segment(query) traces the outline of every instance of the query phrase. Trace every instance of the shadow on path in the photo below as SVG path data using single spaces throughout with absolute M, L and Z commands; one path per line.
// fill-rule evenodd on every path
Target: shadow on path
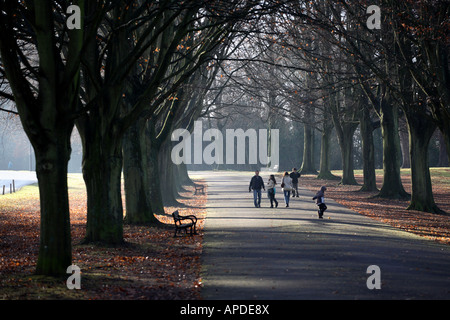
M 195 172 L 191 175 L 200 174 L 208 184 L 208 198 L 203 245 L 202 295 L 205 299 L 218 300 L 242 300 L 354 299 L 450 299 L 450 250 L 448 246 L 436 243 L 376 221 L 347 209 L 327 198 L 328 209 L 322 221 L 317 218 L 317 207 L 311 199 L 313 195 L 309 190 L 301 189 L 299 198 L 291 198 L 290 207 L 269 208 L 267 196 L 263 197 L 262 208 L 253 208 L 253 195 L 248 192 L 248 182 L 252 175 L 214 172 Z M 367 268 L 372 264 L 380 267 L 381 290 L 369 290 L 367 286 Z M 278 200 L 283 206 L 283 198 L 278 194 Z

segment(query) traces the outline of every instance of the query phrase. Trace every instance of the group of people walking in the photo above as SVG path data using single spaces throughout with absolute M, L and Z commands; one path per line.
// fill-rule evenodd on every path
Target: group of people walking
M 249 189 L 250 193 L 253 189 L 254 203 L 255 207 L 260 207 L 261 203 L 262 192 L 261 189 L 265 191 L 267 185 L 267 191 L 271 206 L 271 208 L 277 208 L 279 204 L 275 196 L 277 183 L 274 175 L 271 174 L 266 184 L 266 186 L 257 169 L 250 182 Z M 285 172 L 282 178 L 281 186 L 284 196 L 285 206 L 289 208 L 289 202 L 292 192 L 292 197 L 299 197 L 298 186 L 300 174 L 295 167 L 291 173 Z M 318 212 L 319 218 L 323 219 L 323 213 L 327 208 L 325 204 L 324 193 L 327 187 L 323 186 L 313 198 L 318 206 Z

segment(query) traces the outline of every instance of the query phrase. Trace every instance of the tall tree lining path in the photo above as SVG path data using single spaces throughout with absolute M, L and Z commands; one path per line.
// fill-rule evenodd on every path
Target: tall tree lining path
M 282 191 L 278 184 L 276 196 L 280 207 L 271 209 L 267 194 L 263 191 L 261 209 L 253 206 L 253 194 L 248 192 L 248 186 L 252 173 L 222 172 L 192 172 L 191 177 L 203 177 L 208 185 L 207 214 L 203 247 L 202 294 L 205 299 L 269 299 L 450 299 L 450 251 L 449 247 L 397 229 L 354 212 L 327 198 L 328 209 L 323 220 L 318 220 L 316 204 L 312 200 L 313 193 L 300 187 L 300 198 L 291 198 L 290 207 L 285 209 Z M 369 265 L 378 265 L 381 271 L 381 289 L 368 290 L 367 281 L 371 274 L 367 273 Z M 267 181 L 268 173 L 263 171 L 262 178 Z

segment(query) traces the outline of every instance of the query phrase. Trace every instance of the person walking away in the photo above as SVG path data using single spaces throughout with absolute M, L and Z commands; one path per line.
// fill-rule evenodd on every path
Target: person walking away
M 313 200 L 316 200 L 316 204 L 319 206 L 318 213 L 320 219 L 323 219 L 323 214 L 327 208 L 324 197 L 325 197 L 324 192 L 328 189 L 324 186 L 321 187 L 321 188 L 316 194 L 313 198 Z
M 290 174 L 290 176 L 292 180 L 292 187 L 293 185 L 292 193 L 292 197 L 299 197 L 298 189 L 298 185 L 300 174 L 295 167 L 293 170 Z
M 274 175 L 270 175 L 269 179 L 267 183 L 267 188 L 268 196 L 270 200 L 271 206 L 271 208 L 273 208 L 273 204 L 275 201 L 275 205 L 276 209 L 278 206 L 278 202 L 275 198 L 275 194 L 276 190 L 275 189 L 276 181 Z
M 281 186 L 283 189 L 286 206 L 287 207 L 289 207 L 289 203 L 290 193 L 292 190 L 292 180 L 288 172 L 285 172 L 283 177 Z
M 256 169 L 255 174 L 250 181 L 249 190 L 250 193 L 253 189 L 254 203 L 255 207 L 260 207 L 261 199 L 261 188 L 265 189 L 264 183 L 262 178 L 259 175 L 259 171 L 257 170 Z

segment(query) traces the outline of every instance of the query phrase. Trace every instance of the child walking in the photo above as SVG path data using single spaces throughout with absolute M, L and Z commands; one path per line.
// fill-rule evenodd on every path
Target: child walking
M 316 200 L 316 204 L 317 204 L 319 208 L 318 213 L 320 219 L 323 219 L 323 214 L 327 208 L 324 198 L 324 192 L 328 189 L 324 186 L 321 187 L 321 188 L 312 199 L 315 200 Z
M 276 209 L 278 206 L 278 202 L 275 198 L 275 185 L 277 184 L 275 179 L 274 175 L 270 175 L 269 179 L 267 183 L 268 196 L 270 200 L 271 206 L 272 209 L 273 207 L 273 202 L 275 202 Z

